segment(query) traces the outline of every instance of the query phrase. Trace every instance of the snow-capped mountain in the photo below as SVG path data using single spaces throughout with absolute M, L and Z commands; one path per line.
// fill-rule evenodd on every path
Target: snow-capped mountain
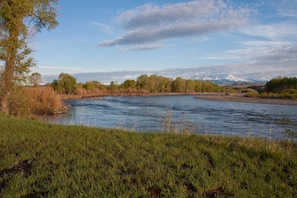
M 230 84 L 242 82 L 250 83 L 257 82 L 264 82 L 268 81 L 273 78 L 279 76 L 285 76 L 290 77 L 297 76 L 297 69 L 294 67 L 276 67 L 249 65 L 223 65 L 219 66 L 197 67 L 189 68 L 185 68 L 171 69 L 151 71 L 145 70 L 120 71 L 106 72 L 80 73 L 74 74 L 70 74 L 77 78 L 77 82 L 83 82 L 95 80 L 108 85 L 111 81 L 121 83 L 128 79 L 135 80 L 139 76 L 143 74 L 152 75 L 150 74 L 155 74 L 173 79 L 177 77 L 181 77 L 186 79 L 190 79 L 209 80 L 219 84 Z M 57 75 L 43 76 L 43 81 L 46 83 L 51 82 L 55 79 L 58 79 L 58 73 Z

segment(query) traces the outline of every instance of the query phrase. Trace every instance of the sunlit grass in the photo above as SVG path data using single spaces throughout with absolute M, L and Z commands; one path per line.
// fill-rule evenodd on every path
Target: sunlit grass
M 28 120 L 23 120 L 0 114 L 0 197 L 132 197 L 270 197 L 297 197 L 297 145 L 289 142 L 276 142 L 252 138 L 227 137 L 215 136 L 200 136 L 187 134 L 147 133 L 131 133 L 118 130 L 91 128 L 80 126 L 63 126 Z

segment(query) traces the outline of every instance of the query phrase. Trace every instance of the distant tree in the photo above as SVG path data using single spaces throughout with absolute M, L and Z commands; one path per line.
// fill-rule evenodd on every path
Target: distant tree
M 109 88 L 110 91 L 114 91 L 118 89 L 118 85 L 113 81 L 111 81 Z
M 125 80 L 125 82 L 120 86 L 125 89 L 131 88 L 135 88 L 136 86 L 136 81 L 134 80 Z
M 297 78 L 295 77 L 287 78 L 289 77 L 276 77 L 267 82 L 265 86 L 265 90 L 268 92 L 280 93 L 288 89 L 297 89 Z
M 144 74 L 140 76 L 136 78 L 138 79 L 137 80 L 136 83 L 137 87 L 147 90 L 148 90 L 148 87 L 149 79 L 148 75 Z
M 56 79 L 52 81 L 51 86 L 54 90 L 54 91 L 58 91 L 58 89 L 59 85 L 58 80 L 57 81 Z
M 5 66 L 1 77 L 0 88 L 0 111 L 8 113 L 8 98 L 13 85 L 14 77 L 18 78 L 21 80 L 24 73 L 29 72 L 29 68 L 35 65 L 33 59 L 29 55 L 31 51 L 27 44 L 27 39 L 29 35 L 29 29 L 33 27 L 38 32 L 44 28 L 48 30 L 57 26 L 55 7 L 54 6 L 57 2 L 57 0 L 1 0 L 0 3 L 0 61 L 3 61 Z
M 95 89 L 96 87 L 96 86 L 93 82 L 87 81 L 87 82 L 83 84 L 83 88 L 90 91 Z
M 195 90 L 195 82 L 193 80 L 187 79 L 189 80 L 186 80 L 185 92 L 187 93 L 192 92 L 196 91 Z
M 59 76 L 58 85 L 58 91 L 62 93 L 69 94 L 74 93 L 76 89 L 76 78 L 72 76 L 69 74 L 65 73 L 61 73 Z
M 42 82 L 42 78 L 40 73 L 34 72 L 36 73 L 32 73 L 28 78 L 29 84 L 33 86 L 39 86 Z
M 162 93 L 171 93 L 171 80 L 168 78 L 164 77 L 160 77 L 160 85 L 159 92 Z
M 91 81 L 91 82 L 95 87 L 95 88 L 99 89 L 103 89 L 104 87 L 104 85 L 98 81 Z
M 148 83 L 148 91 L 152 93 L 158 93 L 159 91 L 158 92 L 159 82 L 159 77 L 155 74 L 153 74 L 149 76 Z
M 180 77 L 177 77 L 172 83 L 172 88 L 173 92 L 175 92 L 184 93 L 186 90 L 186 80 Z
M 195 87 L 195 91 L 198 92 L 202 92 L 202 90 L 203 82 L 200 80 L 194 80 Z

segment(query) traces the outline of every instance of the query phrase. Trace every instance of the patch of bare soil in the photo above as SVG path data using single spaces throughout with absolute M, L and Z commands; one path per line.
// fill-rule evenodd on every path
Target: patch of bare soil
M 203 195 L 204 197 L 208 198 L 223 197 L 233 197 L 229 195 L 224 191 L 225 190 L 221 187 L 217 187 L 219 188 L 209 190 L 204 192 Z
M 20 161 L 16 164 L 8 168 L 6 168 L 2 170 L 0 170 L 0 177 L 2 177 L 7 174 L 17 174 L 22 172 L 26 174 L 24 175 L 30 175 L 31 173 L 32 168 L 32 164 L 33 160 L 23 160 L 21 161 Z M 4 179 L 1 181 L 0 179 L 0 198 L 1 196 L 1 192 L 6 186 L 9 181 L 8 179 Z M 39 197 L 35 194 L 28 194 L 30 195 L 24 197 L 28 198 L 32 198 Z

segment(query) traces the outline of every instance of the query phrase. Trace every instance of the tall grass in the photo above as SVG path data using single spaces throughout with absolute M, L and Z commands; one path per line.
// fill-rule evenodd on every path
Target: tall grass
M 162 128 L 161 130 L 167 133 L 184 134 L 190 135 L 193 134 L 197 134 L 200 132 L 201 128 L 200 124 L 198 123 L 192 123 L 188 118 L 184 117 L 179 118 L 176 122 L 174 119 L 172 113 L 170 110 L 167 110 L 161 118 Z
M 23 118 L 27 118 L 31 116 L 31 102 L 30 97 L 26 91 L 22 86 L 14 86 L 10 93 L 8 103 L 9 114 L 12 115 Z
M 39 115 L 49 114 L 53 114 L 58 111 L 62 110 L 63 106 L 63 105 L 60 98 L 52 88 L 48 87 L 27 87 L 29 88 L 25 88 L 29 96 L 30 100 L 31 113 Z
M 56 125 L 30 120 L 23 120 L 0 114 L 0 197 L 297 197 L 297 145 L 291 142 L 273 142 L 255 138 L 186 135 L 182 134 L 130 133 L 117 130 L 110 130 L 77 126 L 68 126 Z
M 15 86 L 12 91 L 9 97 L 9 114 L 19 117 L 24 118 L 34 117 L 36 115 L 46 115 L 53 114 L 57 112 L 62 111 L 64 107 L 60 98 L 58 94 L 53 91 L 50 87 L 29 87 Z

